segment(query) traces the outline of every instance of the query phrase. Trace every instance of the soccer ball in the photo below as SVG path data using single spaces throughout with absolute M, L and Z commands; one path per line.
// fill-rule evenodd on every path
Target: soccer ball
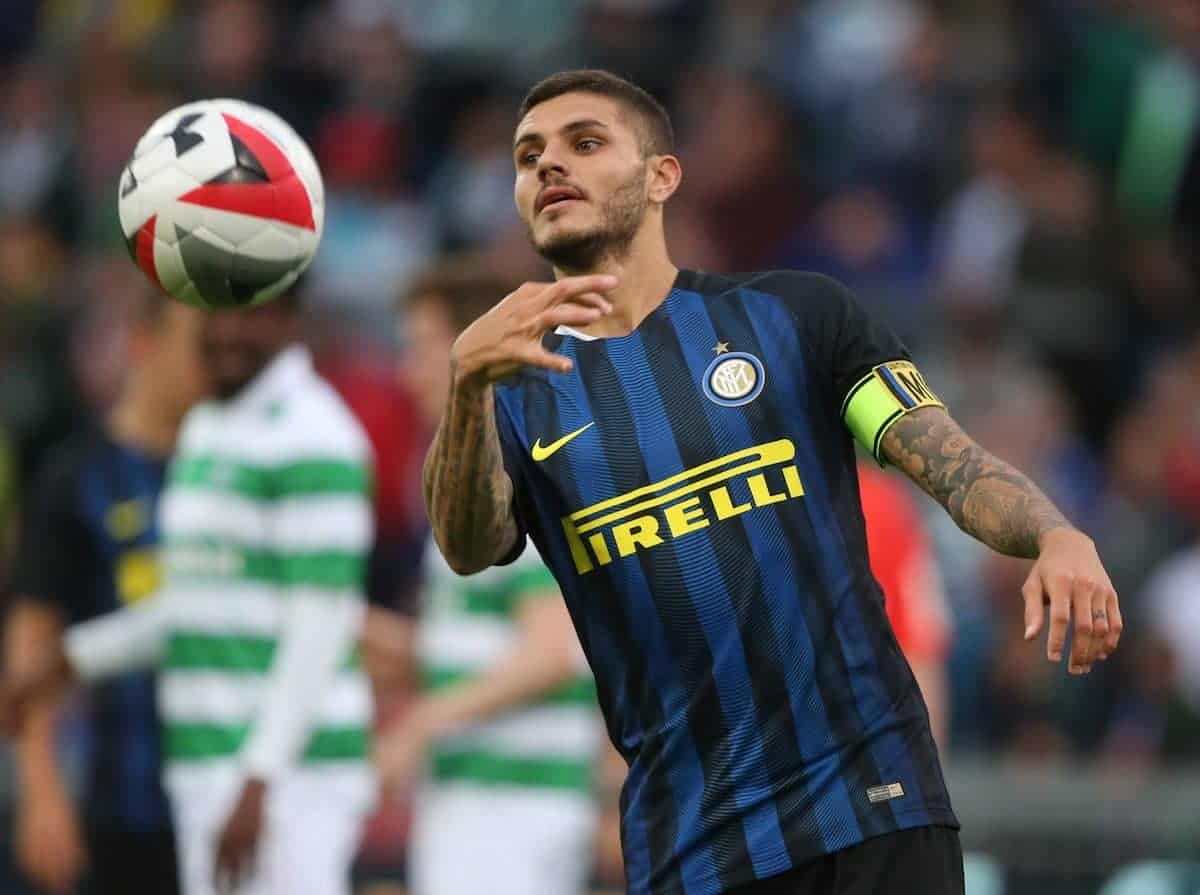
M 129 251 L 138 267 L 168 294 L 187 303 L 208 309 L 243 308 L 271 300 L 291 286 L 312 260 L 324 227 L 324 190 L 319 168 L 307 145 L 285 121 L 266 109 L 236 100 L 216 99 L 185 104 L 158 118 L 139 141 L 119 181 L 117 211 Z

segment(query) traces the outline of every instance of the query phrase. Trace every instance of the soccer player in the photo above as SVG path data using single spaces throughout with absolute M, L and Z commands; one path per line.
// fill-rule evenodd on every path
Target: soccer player
M 6 625 L 6 674 L 20 676 L 54 649 L 66 625 L 90 620 L 151 597 L 159 584 L 157 505 L 168 461 L 183 414 L 203 395 L 204 378 L 196 346 L 201 312 L 158 296 L 144 295 L 131 322 L 131 367 L 120 398 L 100 426 L 57 449 L 29 494 L 28 519 L 12 584 L 16 598 Z M 161 755 L 153 676 L 141 673 L 118 676 L 93 688 L 88 695 L 87 722 L 91 743 L 79 816 L 57 763 L 55 741 L 56 704 L 47 702 L 32 713 L 16 746 L 20 785 L 15 841 L 16 858 L 27 877 L 50 893 L 74 892 L 77 881 L 93 895 L 170 895 L 179 889 L 171 817 L 161 782 Z
M 1117 599 L 1090 539 L 1076 530 L 1024 475 L 985 452 L 956 425 L 891 332 L 865 316 L 847 290 L 823 276 L 783 271 L 730 277 L 675 269 L 666 247 L 662 215 L 682 176 L 666 113 L 642 90 L 605 72 L 559 73 L 533 87 L 521 107 L 513 147 L 516 205 L 538 251 L 556 268 L 556 283 L 527 283 L 502 299 L 459 337 L 451 354 L 452 391 L 424 467 L 426 499 L 436 538 L 451 567 L 466 575 L 513 559 L 531 537 L 557 578 L 594 672 L 609 734 L 631 767 L 623 794 L 623 850 L 631 893 L 962 893 L 962 861 L 956 826 L 917 686 L 892 636 L 868 563 L 851 438 L 907 474 L 944 506 L 965 531 L 1003 552 L 1036 559 L 1024 589 L 1026 637 L 1037 636 L 1050 601 L 1048 658 L 1060 660 L 1069 622 L 1075 626 L 1068 670 L 1082 674 L 1115 649 L 1122 624 Z
M 591 784 L 602 735 L 593 684 L 556 582 L 531 544 L 509 565 L 463 578 L 452 571 L 431 539 L 425 554 L 421 614 L 414 637 L 424 692 L 393 730 L 382 736 L 377 751 L 380 775 L 387 784 L 403 786 L 419 773 L 423 778 L 414 805 L 409 884 L 414 895 L 458 895 L 462 893 L 571 895 L 585 891 L 597 817 Z M 413 283 L 405 303 L 406 379 L 430 428 L 438 423 L 450 386 L 446 359 L 457 335 L 506 291 L 503 282 L 478 262 L 452 259 L 433 267 Z
M 355 649 L 362 619 L 364 559 L 372 538 L 368 442 L 357 422 L 330 386 L 314 372 L 308 350 L 294 342 L 298 321 L 291 297 L 249 311 L 214 313 L 204 318 L 200 347 L 215 397 L 187 414 L 169 470 L 159 516 L 164 546 L 165 584 L 157 600 L 69 628 L 64 650 L 23 681 L 8 681 L 5 714 L 10 726 L 59 672 L 92 681 L 136 666 L 157 666 L 167 785 L 177 832 L 184 895 L 236 892 L 245 895 L 337 895 L 349 892 L 349 869 L 376 786 L 367 761 L 371 698 Z

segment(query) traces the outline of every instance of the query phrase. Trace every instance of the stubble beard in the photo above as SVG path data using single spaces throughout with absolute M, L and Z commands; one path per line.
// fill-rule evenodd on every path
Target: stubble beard
M 530 230 L 530 239 L 539 255 L 556 268 L 570 274 L 585 273 L 594 270 L 606 259 L 625 257 L 640 227 L 646 211 L 647 203 L 645 196 L 645 172 L 640 170 L 625 183 L 616 189 L 602 208 L 600 224 L 590 230 L 558 234 L 539 244 Z

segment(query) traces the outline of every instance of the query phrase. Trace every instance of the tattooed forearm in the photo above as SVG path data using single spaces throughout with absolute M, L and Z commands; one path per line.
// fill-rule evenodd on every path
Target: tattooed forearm
M 445 413 L 426 456 L 423 471 L 424 494 L 427 511 L 436 540 L 451 567 L 462 575 L 482 570 L 500 559 L 515 543 L 518 532 L 511 505 L 513 490 L 511 480 L 504 469 L 490 385 L 455 382 Z
M 971 439 L 946 412 L 938 408 L 926 408 L 910 413 L 896 422 L 884 436 L 882 450 L 885 457 L 946 508 L 960 528 L 994 549 L 1009 555 L 1032 558 L 1038 556 L 1040 536 L 1048 530 L 1070 525 L 1061 513 L 1028 477 L 990 454 Z

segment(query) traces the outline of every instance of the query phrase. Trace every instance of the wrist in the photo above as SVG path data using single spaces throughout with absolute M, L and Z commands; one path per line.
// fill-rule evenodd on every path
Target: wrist
M 1055 542 L 1076 540 L 1080 538 L 1088 538 L 1080 531 L 1067 523 L 1063 523 L 1043 530 L 1038 536 L 1037 540 L 1039 555 Z

